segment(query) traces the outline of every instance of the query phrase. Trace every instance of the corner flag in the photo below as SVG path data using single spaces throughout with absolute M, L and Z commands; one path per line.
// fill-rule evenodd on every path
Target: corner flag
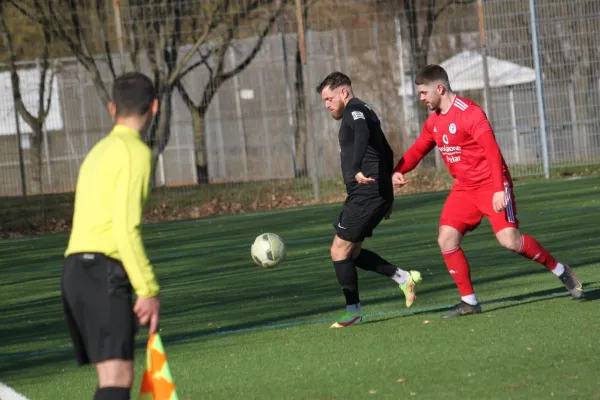
M 138 400 L 178 400 L 178 398 L 168 364 L 162 341 L 159 335 L 156 333 L 149 338 L 147 345 L 146 358 L 146 365 L 143 376 Z

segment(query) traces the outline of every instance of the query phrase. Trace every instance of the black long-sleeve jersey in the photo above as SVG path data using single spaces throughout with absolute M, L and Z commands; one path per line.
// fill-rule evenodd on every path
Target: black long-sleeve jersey
M 393 152 L 381 128 L 380 121 L 375 112 L 364 102 L 356 98 L 352 98 L 347 104 L 343 114 L 339 134 L 339 138 L 342 173 L 348 194 L 359 193 L 369 194 L 378 192 L 385 197 L 393 196 L 391 177 L 393 173 Z M 375 182 L 370 184 L 358 184 L 354 176 L 360 171 L 367 177 L 375 178 Z

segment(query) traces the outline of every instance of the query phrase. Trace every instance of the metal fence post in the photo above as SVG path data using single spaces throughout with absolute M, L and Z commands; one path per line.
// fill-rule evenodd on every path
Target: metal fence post
M 480 41 L 482 61 L 484 88 L 484 106 L 489 120 L 493 123 L 492 97 L 490 88 L 488 64 L 487 53 L 487 47 L 485 33 L 485 21 L 483 0 L 478 0 L 478 12 L 480 36 Z
M 541 62 L 539 40 L 537 27 L 536 6 L 536 0 L 529 0 L 529 4 L 531 21 L 532 40 L 534 64 L 536 75 L 537 103 L 540 127 L 543 161 L 544 178 L 550 178 L 549 168 L 547 134 L 544 95 L 543 76 Z
M 313 165 L 310 169 L 310 173 L 313 187 L 314 199 L 320 201 L 320 192 L 318 172 L 318 163 L 316 139 L 312 118 L 312 112 L 311 89 L 309 79 L 305 34 L 306 32 L 304 25 L 303 8 L 302 0 L 296 0 L 296 10 L 297 16 L 299 44 L 302 64 L 302 71 L 305 88 L 306 135 L 307 140 L 310 144 Z

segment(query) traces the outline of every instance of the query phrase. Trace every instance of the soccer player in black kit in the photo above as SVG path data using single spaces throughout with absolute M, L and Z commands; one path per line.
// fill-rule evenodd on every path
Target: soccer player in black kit
M 375 112 L 364 102 L 354 97 L 350 78 L 341 72 L 332 72 L 317 86 L 317 91 L 335 120 L 341 120 L 339 139 L 341 155 L 341 164 L 347 197 L 341 213 L 334 223 L 336 234 L 331 247 L 331 254 L 337 278 L 346 300 L 347 311 L 330 328 L 341 328 L 362 322 L 363 318 L 359 297 L 357 267 L 389 277 L 396 282 L 404 293 L 407 307 L 411 306 L 416 298 L 414 287 L 421 279 L 421 274 L 417 271 L 405 271 L 396 267 L 373 252 L 362 248 L 362 243 L 366 237 L 372 236 L 372 231 L 382 220 L 390 217 L 394 197 L 391 179 L 394 167 L 393 153 L 381 128 L 380 122 Z

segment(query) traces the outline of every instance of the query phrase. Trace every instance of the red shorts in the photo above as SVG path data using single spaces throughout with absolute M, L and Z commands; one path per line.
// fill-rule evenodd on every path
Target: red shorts
M 447 198 L 440 217 L 440 225 L 445 225 L 453 227 L 463 234 L 469 231 L 476 229 L 484 216 L 488 218 L 495 233 L 506 228 L 518 228 L 519 224 L 516 212 L 516 203 L 513 191 L 513 185 L 510 183 L 505 183 L 505 195 L 507 199 L 507 208 L 499 213 L 494 212 L 492 198 L 493 200 L 494 189 L 489 186 L 471 189 L 458 186 L 454 186 Z

